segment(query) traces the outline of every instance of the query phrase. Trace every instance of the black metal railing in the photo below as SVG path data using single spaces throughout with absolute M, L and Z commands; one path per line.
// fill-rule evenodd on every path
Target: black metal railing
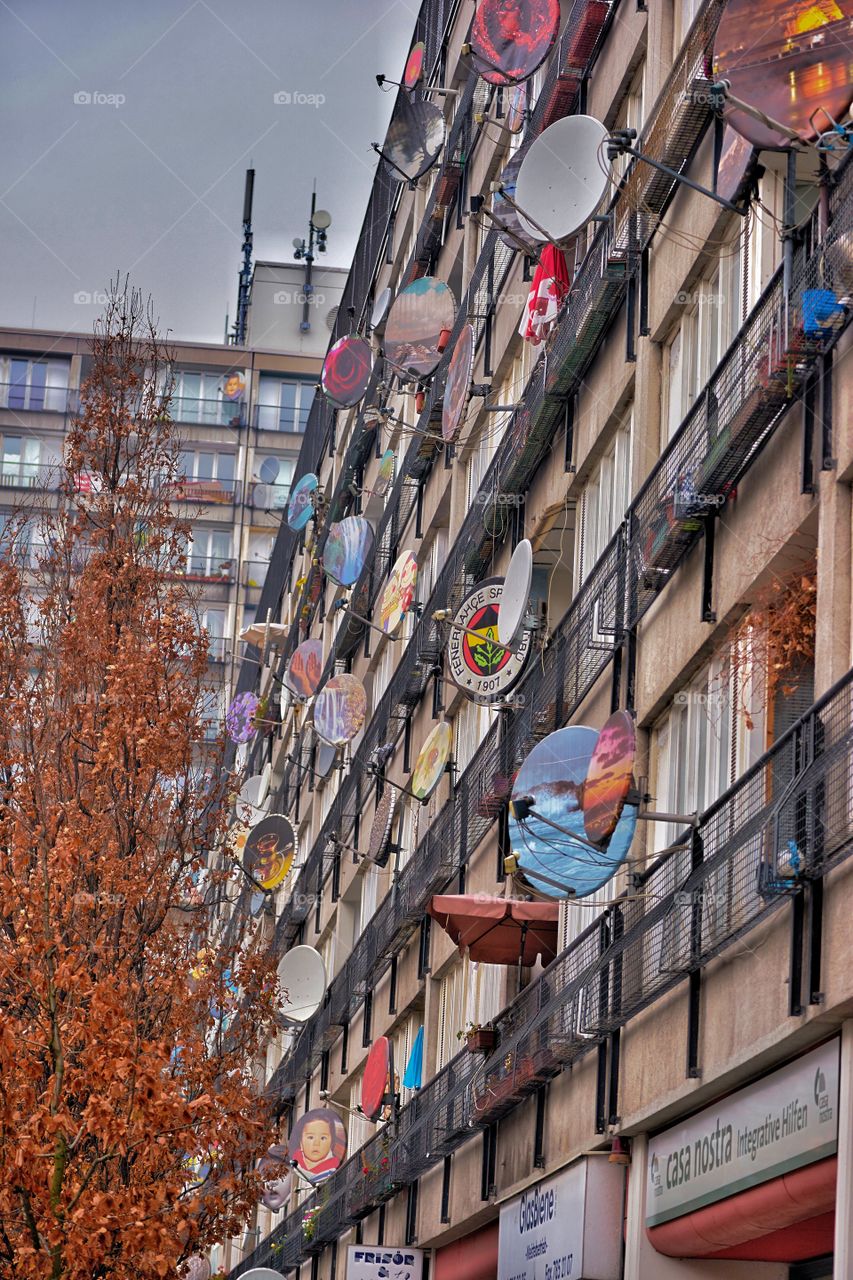
M 484 1060 L 464 1050 L 433 1077 L 399 1113 L 395 1127 L 381 1130 L 230 1273 L 233 1280 L 255 1265 L 292 1269 L 459 1147 L 478 1130 L 519 1105 L 531 1091 L 595 1048 L 603 1039 L 727 949 L 806 886 L 845 860 L 853 850 L 853 669 L 782 735 L 769 751 L 701 815 L 695 834 L 683 834 L 683 852 L 665 854 L 637 879 L 637 884 L 576 938 L 495 1020 L 496 1048 Z M 302 1228 L 306 1213 L 312 1217 L 310 1239 Z

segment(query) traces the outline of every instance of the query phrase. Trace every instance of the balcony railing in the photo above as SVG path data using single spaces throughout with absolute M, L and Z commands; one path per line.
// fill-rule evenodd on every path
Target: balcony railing
M 55 492 L 59 486 L 61 473 L 58 465 L 6 459 L 0 459 L 0 489 L 11 489 L 41 490 L 47 492 Z
M 204 583 L 230 584 L 235 581 L 237 565 L 236 559 L 222 559 L 217 557 L 197 555 L 191 553 L 188 557 L 184 567 L 168 576 L 195 582 Z
M 269 561 L 256 561 L 252 560 L 244 562 L 242 573 L 242 585 L 251 589 L 262 589 L 269 567 Z
M 65 387 L 54 387 L 5 382 L 0 384 L 0 408 L 23 413 L 38 411 L 64 413 L 72 411 L 76 406 L 78 394 Z
M 254 406 L 253 415 L 253 426 L 261 430 L 281 432 L 297 435 L 304 434 L 310 412 L 310 398 L 307 407 L 296 409 L 289 407 L 283 408 L 276 404 L 259 403 Z M 302 394 L 308 395 L 307 388 Z
M 284 510 L 287 506 L 291 489 L 291 484 L 266 484 L 260 481 L 253 481 L 247 485 L 247 504 L 255 510 L 274 511 L 279 512 Z
M 193 505 L 232 505 L 239 501 L 241 487 L 239 481 L 218 479 L 200 479 L 185 477 L 167 483 L 165 487 L 166 496 L 175 501 L 181 501 Z
M 291 1094 L 317 1059 L 324 1032 L 348 1019 L 419 920 L 430 893 L 450 882 L 491 826 L 494 814 L 486 803 L 496 774 L 507 774 L 520 763 L 539 736 L 565 723 L 613 658 L 627 628 L 644 615 L 702 531 L 708 508 L 688 510 L 679 495 L 685 474 L 701 498 L 724 497 L 756 457 L 823 353 L 832 347 L 847 321 L 843 316 L 837 328 L 814 332 L 806 324 L 802 299 L 808 291 L 824 287 L 848 297 L 853 284 L 853 259 L 847 249 L 853 237 L 853 168 L 848 164 L 839 174 L 830 196 L 830 226 L 821 237 L 818 213 L 806 229 L 796 253 L 790 299 L 784 299 L 780 267 L 701 396 L 628 510 L 625 522 L 582 585 L 542 658 L 520 687 L 528 702 L 523 712 L 506 718 L 506 734 L 499 749 L 495 730 L 488 735 L 396 886 L 394 899 L 388 898 L 378 908 L 368 937 L 360 940 L 330 991 L 330 1000 L 300 1037 L 275 1082 L 284 1094 Z M 385 732 L 395 705 L 417 700 L 426 684 L 430 655 L 440 641 L 430 617 L 435 608 L 452 606 L 465 582 L 460 563 L 474 576 L 479 569 L 478 510 L 470 512 L 431 599 L 359 749 L 353 781 L 343 784 L 305 867 L 312 886 L 332 865 L 327 849 L 329 833 L 344 833 L 357 805 L 358 766 Z M 517 482 L 521 438 L 511 429 L 507 444 L 498 451 L 481 492 L 513 492 Z M 581 326 L 570 305 L 554 346 L 558 354 L 570 359 Z M 541 378 L 534 371 L 532 395 L 533 406 L 547 402 Z M 296 918 L 289 910 L 277 937 L 282 948 Z M 517 418 L 525 431 L 535 419 L 526 403 Z M 561 361 L 552 354 L 549 368 L 560 378 Z M 585 294 L 579 289 L 577 305 L 583 309 Z M 587 365 L 575 363 L 576 378 Z
M 231 1272 L 231 1280 L 258 1266 L 293 1269 L 466 1142 L 478 1130 L 519 1105 L 538 1086 L 597 1047 L 609 1036 L 723 952 L 853 854 L 853 669 L 797 722 L 740 780 L 704 812 L 692 838 L 687 833 L 683 852 L 664 855 L 641 876 L 639 886 L 615 902 L 494 1020 L 498 1044 L 484 1060 L 464 1050 L 432 1078 L 399 1113 L 393 1139 L 385 1130 L 377 1134 Z M 307 1240 L 301 1223 L 310 1212 L 313 1234 Z
M 246 407 L 242 401 L 233 402 L 215 398 L 194 398 L 175 394 L 170 401 L 170 413 L 173 420 L 180 424 L 220 425 L 235 428 L 243 427 L 246 422 Z

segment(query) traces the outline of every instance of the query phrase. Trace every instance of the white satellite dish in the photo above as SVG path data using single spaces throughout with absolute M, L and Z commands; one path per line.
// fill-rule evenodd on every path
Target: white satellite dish
M 513 553 L 503 584 L 498 613 L 497 633 L 499 643 L 513 649 L 523 626 L 523 622 L 528 608 L 532 578 L 533 558 L 532 547 L 529 540 L 523 539 L 518 545 Z
M 327 978 L 323 959 L 318 951 L 308 945 L 300 945 L 287 952 L 279 967 L 279 983 L 286 998 L 282 1015 L 285 1021 L 299 1023 L 307 1021 L 319 1007 L 326 992 Z
M 279 1271 L 264 1267 L 256 1268 L 244 1273 L 241 1280 L 285 1280 L 285 1277 Z
M 600 121 L 591 116 L 573 115 L 559 120 L 548 128 L 533 142 L 519 169 L 514 200 L 518 207 L 520 221 L 525 232 L 538 241 L 565 241 L 588 221 L 600 205 L 608 186 L 609 178 L 602 154 L 602 145 L 609 133 Z
M 372 311 L 370 325 L 371 329 L 376 329 L 384 320 L 387 314 L 392 298 L 392 291 L 389 287 L 385 287 L 380 293 L 376 299 Z
M 337 748 L 331 745 L 326 743 L 318 737 L 318 743 L 315 761 L 315 773 L 321 777 L 326 777 L 331 770 L 337 755 Z
M 242 785 L 239 795 L 239 800 L 248 806 L 262 807 L 269 793 L 271 773 L 271 765 L 268 761 L 261 773 L 250 776 Z

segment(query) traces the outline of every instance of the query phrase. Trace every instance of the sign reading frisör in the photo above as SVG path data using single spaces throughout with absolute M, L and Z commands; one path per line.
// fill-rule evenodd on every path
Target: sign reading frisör
M 646 1225 L 655 1226 L 837 1152 L 840 1041 L 836 1039 L 698 1113 L 680 1126 L 669 1130 L 652 1140 L 648 1147 Z
M 621 1225 L 624 1179 L 624 1168 L 608 1162 L 603 1156 L 582 1159 L 555 1176 L 531 1187 L 501 1208 L 499 1233 L 498 1280 L 619 1280 L 621 1258 Z
M 406 1247 L 383 1247 L 358 1245 L 348 1247 L 346 1280 L 422 1280 L 424 1254 L 422 1249 Z

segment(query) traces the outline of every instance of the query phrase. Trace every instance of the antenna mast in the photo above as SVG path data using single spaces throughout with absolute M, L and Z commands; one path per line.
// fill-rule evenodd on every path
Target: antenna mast
M 243 264 L 239 275 L 237 309 L 232 341 L 236 345 L 245 345 L 251 282 L 253 234 L 252 233 L 252 211 L 255 170 L 249 168 L 246 172 L 243 213 Z

